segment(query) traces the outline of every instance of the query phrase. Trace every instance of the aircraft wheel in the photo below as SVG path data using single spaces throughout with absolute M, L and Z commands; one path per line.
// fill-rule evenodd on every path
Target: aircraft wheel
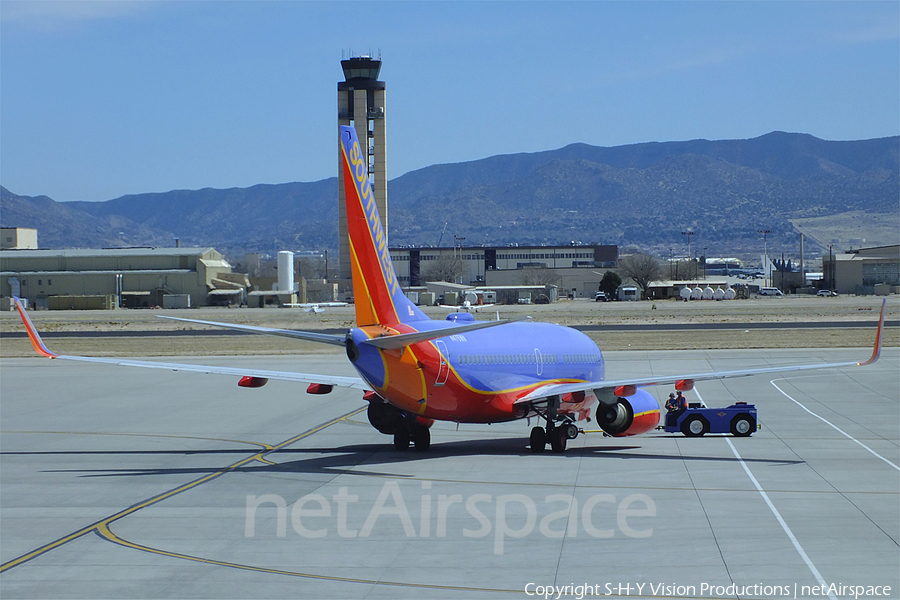
M 709 425 L 705 418 L 698 415 L 690 416 L 682 422 L 680 429 L 685 436 L 692 437 L 698 437 L 703 435 L 709 431 Z
M 416 450 L 420 452 L 424 452 L 428 450 L 430 446 L 430 432 L 429 428 L 420 426 L 415 428 L 412 433 L 413 441 Z
M 409 449 L 410 439 L 410 431 L 406 425 L 399 425 L 394 432 L 394 445 L 395 449 L 403 451 Z
M 546 446 L 546 435 L 543 428 L 539 427 L 535 427 L 531 430 L 530 439 L 530 445 L 532 453 L 540 453 L 544 451 Z
M 755 418 L 748 414 L 739 414 L 732 419 L 730 427 L 731 432 L 734 436 L 745 437 L 750 436 L 756 428 Z
M 555 428 L 550 434 L 550 442 L 551 448 L 554 453 L 561 453 L 565 451 L 567 443 L 566 427 L 561 427 L 559 428 Z

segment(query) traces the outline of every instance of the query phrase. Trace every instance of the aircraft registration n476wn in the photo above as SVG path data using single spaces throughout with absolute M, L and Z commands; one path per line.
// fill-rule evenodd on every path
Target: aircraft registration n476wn
M 430 426 L 437 420 L 461 423 L 495 423 L 537 416 L 546 424 L 530 430 L 531 451 L 544 452 L 548 442 L 554 452 L 564 452 L 567 442 L 580 434 L 577 422 L 591 418 L 609 435 L 628 436 L 649 432 L 660 423 L 660 406 L 646 386 L 673 384 L 677 390 L 692 390 L 695 381 L 721 379 L 771 373 L 869 365 L 879 358 L 884 320 L 883 303 L 872 354 L 866 361 L 782 366 L 616 380 L 605 380 L 603 354 L 587 335 L 568 327 L 537 322 L 478 321 L 469 313 L 453 313 L 445 320 L 431 320 L 403 294 L 396 276 L 368 178 L 366 157 L 352 127 L 339 127 L 355 301 L 356 325 L 343 336 L 187 319 L 178 320 L 260 334 L 276 335 L 342 346 L 360 377 L 350 377 L 53 354 L 44 344 L 18 299 L 15 303 L 35 350 L 47 358 L 238 376 L 240 387 L 261 387 L 270 379 L 307 383 L 309 394 L 328 394 L 336 385 L 362 390 L 370 423 L 381 432 L 392 436 L 396 449 L 428 450 L 430 443 Z

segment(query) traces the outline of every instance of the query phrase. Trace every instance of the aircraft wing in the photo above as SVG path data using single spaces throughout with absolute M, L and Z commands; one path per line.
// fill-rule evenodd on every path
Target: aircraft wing
M 872 354 L 867 360 L 849 362 L 790 365 L 722 371 L 666 375 L 653 377 L 554 384 L 545 385 L 516 400 L 516 404 L 538 401 L 553 396 L 569 394 L 577 392 L 593 392 L 599 397 L 621 396 L 626 397 L 633 394 L 637 387 L 671 384 L 675 384 L 676 389 L 691 390 L 695 381 L 717 380 L 765 374 L 834 368 L 863 366 L 874 363 L 880 357 L 884 320 L 885 300 L 883 302 Z
M 190 372 L 236 376 L 261 381 L 260 385 L 269 379 L 368 390 L 372 389 L 360 378 L 354 377 L 314 374 L 216 366 L 136 360 L 117 358 L 92 357 L 55 354 L 47 348 L 26 312 L 16 297 L 15 305 L 22 319 L 31 342 L 36 352 L 46 358 L 116 365 Z M 285 331 L 289 333 L 303 333 L 284 330 L 255 331 L 255 333 L 271 333 L 275 331 Z M 203 324 L 229 325 L 202 321 L 191 321 Z M 235 326 L 234 328 L 243 329 L 250 326 Z M 249 329 L 266 329 L 252 327 Z M 340 346 L 344 344 L 342 337 Z M 321 336 L 326 334 L 314 334 Z

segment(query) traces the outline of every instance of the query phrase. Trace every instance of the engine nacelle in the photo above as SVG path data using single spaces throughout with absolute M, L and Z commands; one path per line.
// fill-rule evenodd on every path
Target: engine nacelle
M 607 433 L 616 437 L 621 437 L 641 434 L 651 430 L 659 425 L 660 417 L 660 409 L 656 400 L 648 391 L 638 388 L 634 393 L 626 398 L 618 398 L 618 402 L 613 405 L 600 404 L 596 409 L 595 417 L 600 427 Z

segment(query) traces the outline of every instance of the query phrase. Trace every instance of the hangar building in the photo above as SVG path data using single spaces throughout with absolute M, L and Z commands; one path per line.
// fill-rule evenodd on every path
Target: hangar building
M 895 293 L 900 285 L 900 245 L 892 245 L 855 250 L 847 253 L 827 255 L 823 256 L 823 268 L 824 274 L 822 282 L 823 287 L 844 294 Z
M 246 276 L 232 273 L 231 265 L 214 248 L 117 248 L 97 250 L 5 250 L 0 253 L 0 296 L 7 298 L 14 296 L 27 299 L 30 306 L 41 308 L 96 308 L 83 304 L 85 297 L 104 298 L 104 308 L 165 306 L 168 302 L 167 297 L 181 297 L 182 302 L 190 296 L 190 306 L 215 304 L 219 298 L 232 299 L 246 293 Z

